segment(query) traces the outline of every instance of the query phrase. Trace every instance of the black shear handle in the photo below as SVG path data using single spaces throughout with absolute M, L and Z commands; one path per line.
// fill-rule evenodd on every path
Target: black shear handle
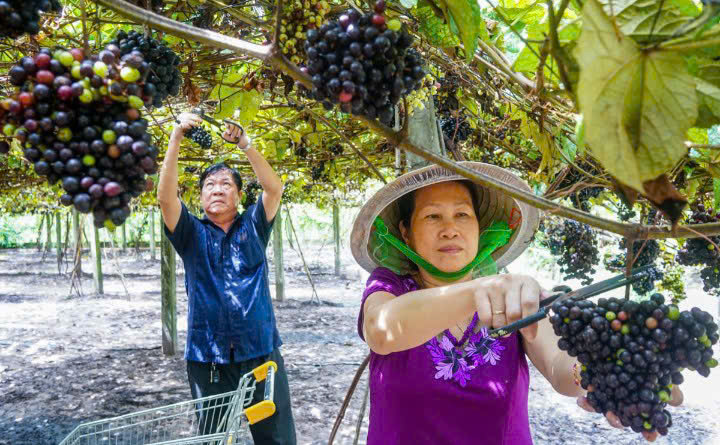
M 495 338 L 501 337 L 531 325 L 547 317 L 547 309 L 542 307 L 539 311 L 532 315 L 502 327 L 491 330 L 487 333 L 490 337 Z

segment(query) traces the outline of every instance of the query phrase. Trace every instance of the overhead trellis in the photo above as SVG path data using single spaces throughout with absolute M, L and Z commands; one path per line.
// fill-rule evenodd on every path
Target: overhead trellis
M 283 55 L 275 39 L 284 3 L 242 2 L 166 2 L 160 9 L 148 9 L 142 0 L 138 6 L 122 1 L 66 2 L 62 13 L 47 15 L 43 35 L 2 44 L 0 66 L 7 69 L 19 55 L 32 52 L 44 45 L 87 45 L 97 50 L 118 29 L 141 29 L 162 38 L 182 57 L 183 88 L 180 95 L 150 113 L 151 131 L 162 147 L 177 114 L 198 105 L 218 115 L 242 109 L 235 117 L 245 121 L 263 153 L 291 185 L 288 195 L 299 201 L 322 201 L 337 193 L 349 198 L 369 179 L 394 176 L 395 146 L 447 167 L 476 182 L 506 190 L 515 197 L 554 214 L 630 237 L 685 237 L 720 233 L 717 223 L 689 228 L 644 227 L 603 218 L 541 197 L 562 198 L 582 188 L 602 186 L 632 200 L 648 193 L 611 176 L 592 148 L 587 120 L 578 126 L 578 67 L 571 51 L 582 43 L 577 37 L 582 27 L 581 4 L 564 1 L 543 6 L 517 1 L 490 2 L 478 23 L 453 22 L 453 7 L 443 1 L 390 3 L 388 15 L 400 19 L 419 40 L 417 46 L 429 64 L 428 68 L 438 85 L 451 78 L 458 86 L 450 93 L 459 106 L 451 115 L 467 118 L 472 130 L 466 141 L 451 141 L 456 157 L 495 163 L 517 169 L 534 187 L 537 194 L 529 195 L 463 169 L 450 159 L 440 158 L 407 141 L 404 129 L 396 132 L 378 122 L 323 109 L 321 105 L 298 94 L 297 83 L 310 87 L 310 79 Z M 708 141 L 706 130 L 687 133 L 691 154 L 678 162 L 666 173 L 670 179 L 684 179 L 688 182 L 682 190 L 691 200 L 712 200 L 717 187 L 717 147 Z M 218 144 L 205 151 L 185 140 L 180 161 L 187 177 L 180 180 L 190 185 L 199 167 L 221 160 L 237 165 L 245 175 L 251 174 L 248 163 L 230 148 Z M 707 51 L 719 31 L 713 26 L 694 44 L 680 38 L 662 40 L 659 45 L 697 46 L 692 51 Z M 10 167 L 8 162 L 1 167 L 16 176 L 14 183 L 37 180 L 26 165 Z M 585 179 L 571 188 L 557 190 L 567 171 L 578 171 Z M 506 40 L 522 41 L 525 45 L 513 62 Z M 713 122 L 714 89 L 707 87 L 709 120 Z M 352 5 L 331 2 L 329 18 Z M 411 99 L 400 105 L 404 115 L 422 101 Z M 478 12 L 471 1 L 458 7 Z M 329 148 L 342 146 L 340 155 Z M 588 172 L 587 164 L 599 168 Z M 153 199 L 145 194 L 143 202 Z M 457 36 L 450 31 L 459 27 Z

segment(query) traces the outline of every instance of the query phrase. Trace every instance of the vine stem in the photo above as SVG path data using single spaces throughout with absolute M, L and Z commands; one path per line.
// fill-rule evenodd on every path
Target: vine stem
M 433 163 L 448 169 L 478 184 L 501 191 L 516 199 L 539 209 L 626 237 L 654 239 L 671 238 L 693 238 L 705 235 L 720 235 L 720 223 L 699 224 L 690 226 L 664 227 L 624 223 L 603 218 L 558 204 L 461 165 L 449 159 L 426 150 L 409 142 L 402 132 L 396 132 L 377 121 L 358 116 L 352 116 L 364 123 L 375 132 L 389 139 L 394 144 Z M 289 75 L 308 89 L 312 88 L 310 78 L 275 50 L 274 44 L 263 46 L 179 22 L 135 6 L 123 0 L 96 0 L 96 2 L 139 24 L 148 24 L 155 28 L 176 36 L 194 40 L 213 47 L 227 49 L 258 58 Z

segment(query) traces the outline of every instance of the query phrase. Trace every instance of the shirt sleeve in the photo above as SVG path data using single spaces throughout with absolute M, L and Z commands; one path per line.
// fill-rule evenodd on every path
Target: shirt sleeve
M 264 246 L 268 246 L 271 231 L 273 226 L 274 220 L 268 221 L 266 217 L 263 200 L 261 194 L 257 202 L 249 207 L 247 211 L 251 225 L 252 225 L 258 235 Z
M 376 292 L 387 292 L 393 295 L 398 296 L 407 293 L 402 278 L 387 268 L 381 267 L 377 267 L 370 275 L 367 281 L 366 288 L 363 293 L 358 320 L 358 333 L 361 339 L 365 340 L 363 333 L 364 311 L 364 303 L 369 296 Z
M 177 252 L 180 257 L 183 257 L 188 250 L 193 245 L 197 238 L 197 229 L 195 226 L 194 216 L 190 214 L 185 204 L 181 202 L 181 214 L 174 232 L 171 233 L 163 219 L 163 226 L 164 232 Z

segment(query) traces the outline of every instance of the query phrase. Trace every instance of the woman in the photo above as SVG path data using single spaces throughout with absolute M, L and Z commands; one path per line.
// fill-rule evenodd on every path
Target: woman
M 530 243 L 538 224 L 537 210 L 502 193 L 476 185 L 440 167 L 432 166 L 404 175 L 378 192 L 362 209 L 355 222 L 351 238 L 353 254 L 360 265 L 370 272 L 359 315 L 358 332 L 371 348 L 370 373 L 370 421 L 367 444 L 461 444 L 520 445 L 531 444 L 527 400 L 529 384 L 527 356 L 558 393 L 577 398 L 580 406 L 593 413 L 577 383 L 579 370 L 575 359 L 558 349 L 551 324 L 546 319 L 501 339 L 487 337 L 487 327 L 500 327 L 537 312 L 540 299 L 549 296 L 530 275 L 497 274 L 497 270 L 517 258 Z M 492 165 L 467 162 L 462 164 L 527 192 L 529 187 L 512 173 Z M 607 417 L 610 424 L 622 429 L 619 419 L 610 412 Z M 644 434 L 648 440 L 655 440 L 655 434 Z

